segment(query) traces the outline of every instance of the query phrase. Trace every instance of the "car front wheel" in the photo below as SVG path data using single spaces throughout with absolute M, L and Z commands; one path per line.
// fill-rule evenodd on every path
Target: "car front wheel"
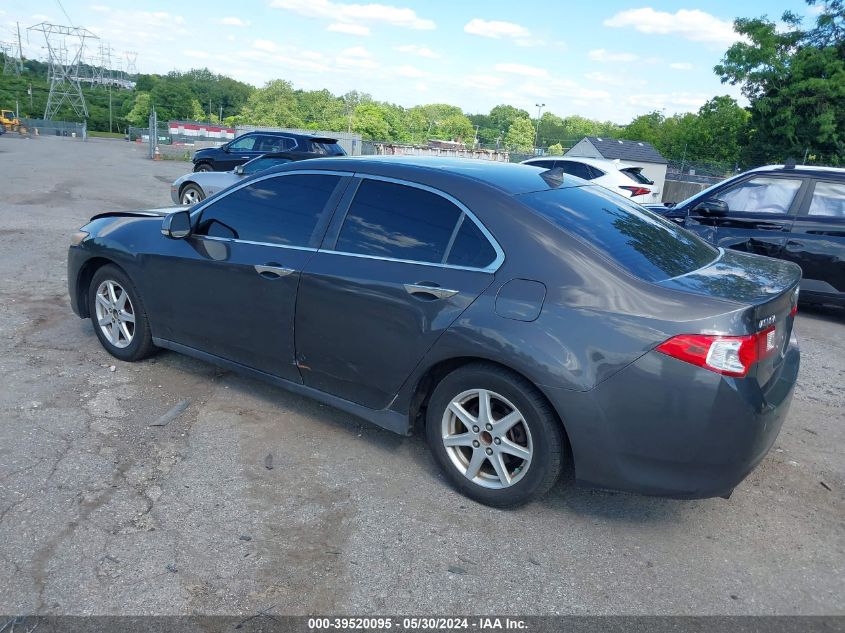
M 123 361 L 137 361 L 147 356 L 154 350 L 149 323 L 141 297 L 126 274 L 117 266 L 109 264 L 101 268 L 94 274 L 89 290 L 89 311 L 96 335 L 105 349 L 112 355 Z
M 210 164 L 206 163 L 200 163 L 195 166 L 195 167 L 193 171 L 196 172 L 209 172 L 213 171 L 212 167 Z
M 188 184 L 182 188 L 180 195 L 180 201 L 182 205 L 190 206 L 202 201 L 205 197 L 203 190 L 195 184 Z
M 439 465 L 454 487 L 467 496 L 481 503 L 496 507 L 512 507 L 524 504 L 546 492 L 559 478 L 562 468 L 564 438 L 560 423 L 546 400 L 532 384 L 520 376 L 496 365 L 480 363 L 459 368 L 444 378 L 434 390 L 426 414 L 426 431 L 428 442 Z

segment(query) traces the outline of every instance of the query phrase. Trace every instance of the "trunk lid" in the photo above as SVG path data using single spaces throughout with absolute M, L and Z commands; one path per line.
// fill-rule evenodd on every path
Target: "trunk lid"
M 741 305 L 740 316 L 745 332 L 719 332 L 728 335 L 761 334 L 766 352 L 747 376 L 756 378 L 764 386 L 779 369 L 791 337 L 798 297 L 798 288 L 801 278 L 801 269 L 793 263 L 766 257 L 722 249 L 720 257 L 709 265 L 687 274 L 660 282 L 663 286 L 696 294 L 718 297 Z

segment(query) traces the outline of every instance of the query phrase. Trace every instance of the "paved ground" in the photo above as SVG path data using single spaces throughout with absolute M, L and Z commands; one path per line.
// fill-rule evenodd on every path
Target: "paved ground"
M 247 613 L 274 605 L 276 613 L 452 613 L 844 614 L 845 518 L 845 313 L 833 310 L 799 314 L 797 329 L 804 353 L 800 382 L 791 413 L 773 451 L 730 500 L 672 501 L 564 487 L 520 511 L 504 512 L 481 507 L 453 493 L 440 478 L 421 438 L 397 437 L 337 411 L 170 352 L 138 364 L 117 363 L 100 348 L 89 323 L 71 314 L 66 294 L 65 252 L 70 234 L 96 211 L 169 204 L 169 183 L 190 165 L 144 160 L 143 148 L 120 141 L 24 140 L 7 135 L 0 140 L 3 182 L 0 200 L 0 604 L 0 613 L 83 614 Z M 182 399 L 192 402 L 182 417 L 162 428 L 148 425 Z M 273 454 L 274 469 L 264 468 L 267 454 Z

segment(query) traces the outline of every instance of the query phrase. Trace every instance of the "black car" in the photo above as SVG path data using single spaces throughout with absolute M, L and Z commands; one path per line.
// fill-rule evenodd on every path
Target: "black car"
M 727 495 L 757 465 L 775 440 L 791 400 L 800 357 L 792 332 L 800 270 L 795 264 L 717 248 L 617 194 L 568 175 L 528 166 L 462 159 L 382 158 L 329 158 L 291 163 L 254 176 L 189 209 L 107 213 L 96 216 L 74 236 L 67 263 L 72 310 L 90 320 L 106 351 L 125 362 L 142 359 L 157 347 L 179 351 L 262 379 L 329 404 L 401 434 L 423 429 L 439 466 L 455 487 L 478 501 L 500 507 L 522 503 L 550 488 L 571 458 L 577 480 L 598 486 L 680 497 Z
M 684 226 L 717 246 L 779 258 L 797 263 L 802 267 L 801 297 L 803 302 L 845 305 L 845 169 L 796 166 L 768 166 L 749 171 L 720 183 L 670 207 L 649 205 L 647 207 Z
M 231 171 L 236 167 L 264 154 L 281 152 L 314 154 L 322 156 L 344 156 L 345 152 L 336 139 L 332 138 L 283 132 L 253 131 L 242 135 L 218 148 L 208 148 L 197 150 L 192 160 L 195 172 L 212 171 Z

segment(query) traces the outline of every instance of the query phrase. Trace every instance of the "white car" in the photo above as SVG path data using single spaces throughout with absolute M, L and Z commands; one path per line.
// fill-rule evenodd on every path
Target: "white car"
M 655 183 L 642 174 L 642 168 L 615 160 L 560 156 L 544 156 L 524 160 L 523 164 L 531 165 L 548 169 L 561 168 L 563 172 L 595 183 L 631 199 L 640 204 L 653 204 L 661 202 L 661 192 Z

